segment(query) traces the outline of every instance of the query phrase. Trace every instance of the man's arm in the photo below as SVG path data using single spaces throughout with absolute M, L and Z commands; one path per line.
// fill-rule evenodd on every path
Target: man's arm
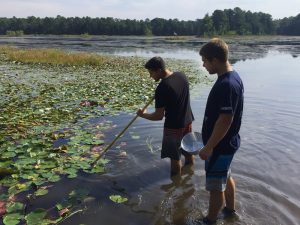
M 154 121 L 162 120 L 164 117 L 165 112 L 165 108 L 163 107 L 161 108 L 155 108 L 155 111 L 151 113 L 147 113 L 145 109 L 143 112 L 140 108 L 137 112 L 137 115 L 143 118 Z
M 222 113 L 224 114 L 220 114 L 215 124 L 212 134 L 209 139 L 207 143 L 201 150 L 199 153 L 200 158 L 204 160 L 205 160 L 212 154 L 213 150 L 213 149 L 224 137 L 228 131 L 230 127 L 233 120 L 233 115 L 231 114 L 226 114 Z

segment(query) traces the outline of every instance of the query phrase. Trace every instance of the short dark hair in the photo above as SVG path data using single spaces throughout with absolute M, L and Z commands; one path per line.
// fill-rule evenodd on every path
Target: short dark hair
M 222 39 L 218 38 L 213 38 L 201 48 L 199 54 L 204 57 L 209 61 L 212 61 L 214 57 L 222 62 L 226 62 L 228 59 L 229 50 L 228 46 Z
M 152 58 L 146 63 L 144 67 L 149 70 L 159 70 L 157 69 L 165 70 L 165 64 L 164 60 L 160 57 L 154 57 Z

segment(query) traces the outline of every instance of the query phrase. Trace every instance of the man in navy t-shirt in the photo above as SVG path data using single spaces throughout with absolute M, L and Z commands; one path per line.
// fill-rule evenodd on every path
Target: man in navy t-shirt
M 243 96 L 244 90 L 242 81 L 237 72 L 233 70 L 228 60 L 228 46 L 222 39 L 214 38 L 200 49 L 200 54 L 202 57 L 203 65 L 210 74 L 217 74 L 218 78 L 211 90 L 208 97 L 202 128 L 202 135 L 204 146 L 199 153 L 200 158 L 205 160 L 206 180 L 206 188 L 210 193 L 210 197 L 208 214 L 203 220 L 204 223 L 211 224 L 215 222 L 218 214 L 224 205 L 223 212 L 227 215 L 235 215 L 235 182 L 231 176 L 230 169 L 231 162 L 235 153 L 238 149 L 240 145 L 240 139 L 239 132 L 242 118 L 244 97 Z

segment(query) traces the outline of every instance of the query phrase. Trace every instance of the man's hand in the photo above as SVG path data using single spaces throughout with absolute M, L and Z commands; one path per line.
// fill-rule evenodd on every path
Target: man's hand
M 207 147 L 207 145 L 205 146 L 200 150 L 199 155 L 202 160 L 207 160 L 210 155 L 212 154 L 213 150 L 213 148 L 211 148 Z
M 139 117 L 143 117 L 144 113 L 148 112 L 147 111 L 146 109 L 144 110 L 140 109 L 137 111 L 137 114 Z
M 223 139 L 227 132 L 230 128 L 231 124 L 233 120 L 233 115 L 231 114 L 227 114 L 221 113 L 223 114 L 220 114 L 214 126 L 214 128 L 210 137 L 205 146 L 200 150 L 199 155 L 201 159 L 206 160 L 207 160 L 209 156 L 213 153 L 213 148 Z
M 164 112 L 165 112 L 163 107 L 161 108 L 155 108 L 155 111 L 151 113 L 147 113 L 147 110 L 139 109 L 137 112 L 137 116 L 150 120 L 155 121 L 162 120 L 164 116 Z

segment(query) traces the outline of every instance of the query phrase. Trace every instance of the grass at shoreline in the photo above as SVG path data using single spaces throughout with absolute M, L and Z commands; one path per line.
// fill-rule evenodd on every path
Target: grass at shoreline
M 62 50 L 58 49 L 20 49 L 13 47 L 5 46 L 0 48 L 0 54 L 5 54 L 8 60 L 13 61 L 25 63 L 30 63 L 34 64 L 41 63 L 56 65 L 80 66 L 86 65 L 91 66 L 100 66 L 104 64 L 109 62 L 109 57 L 106 57 L 94 54 L 82 53 L 68 53 Z

